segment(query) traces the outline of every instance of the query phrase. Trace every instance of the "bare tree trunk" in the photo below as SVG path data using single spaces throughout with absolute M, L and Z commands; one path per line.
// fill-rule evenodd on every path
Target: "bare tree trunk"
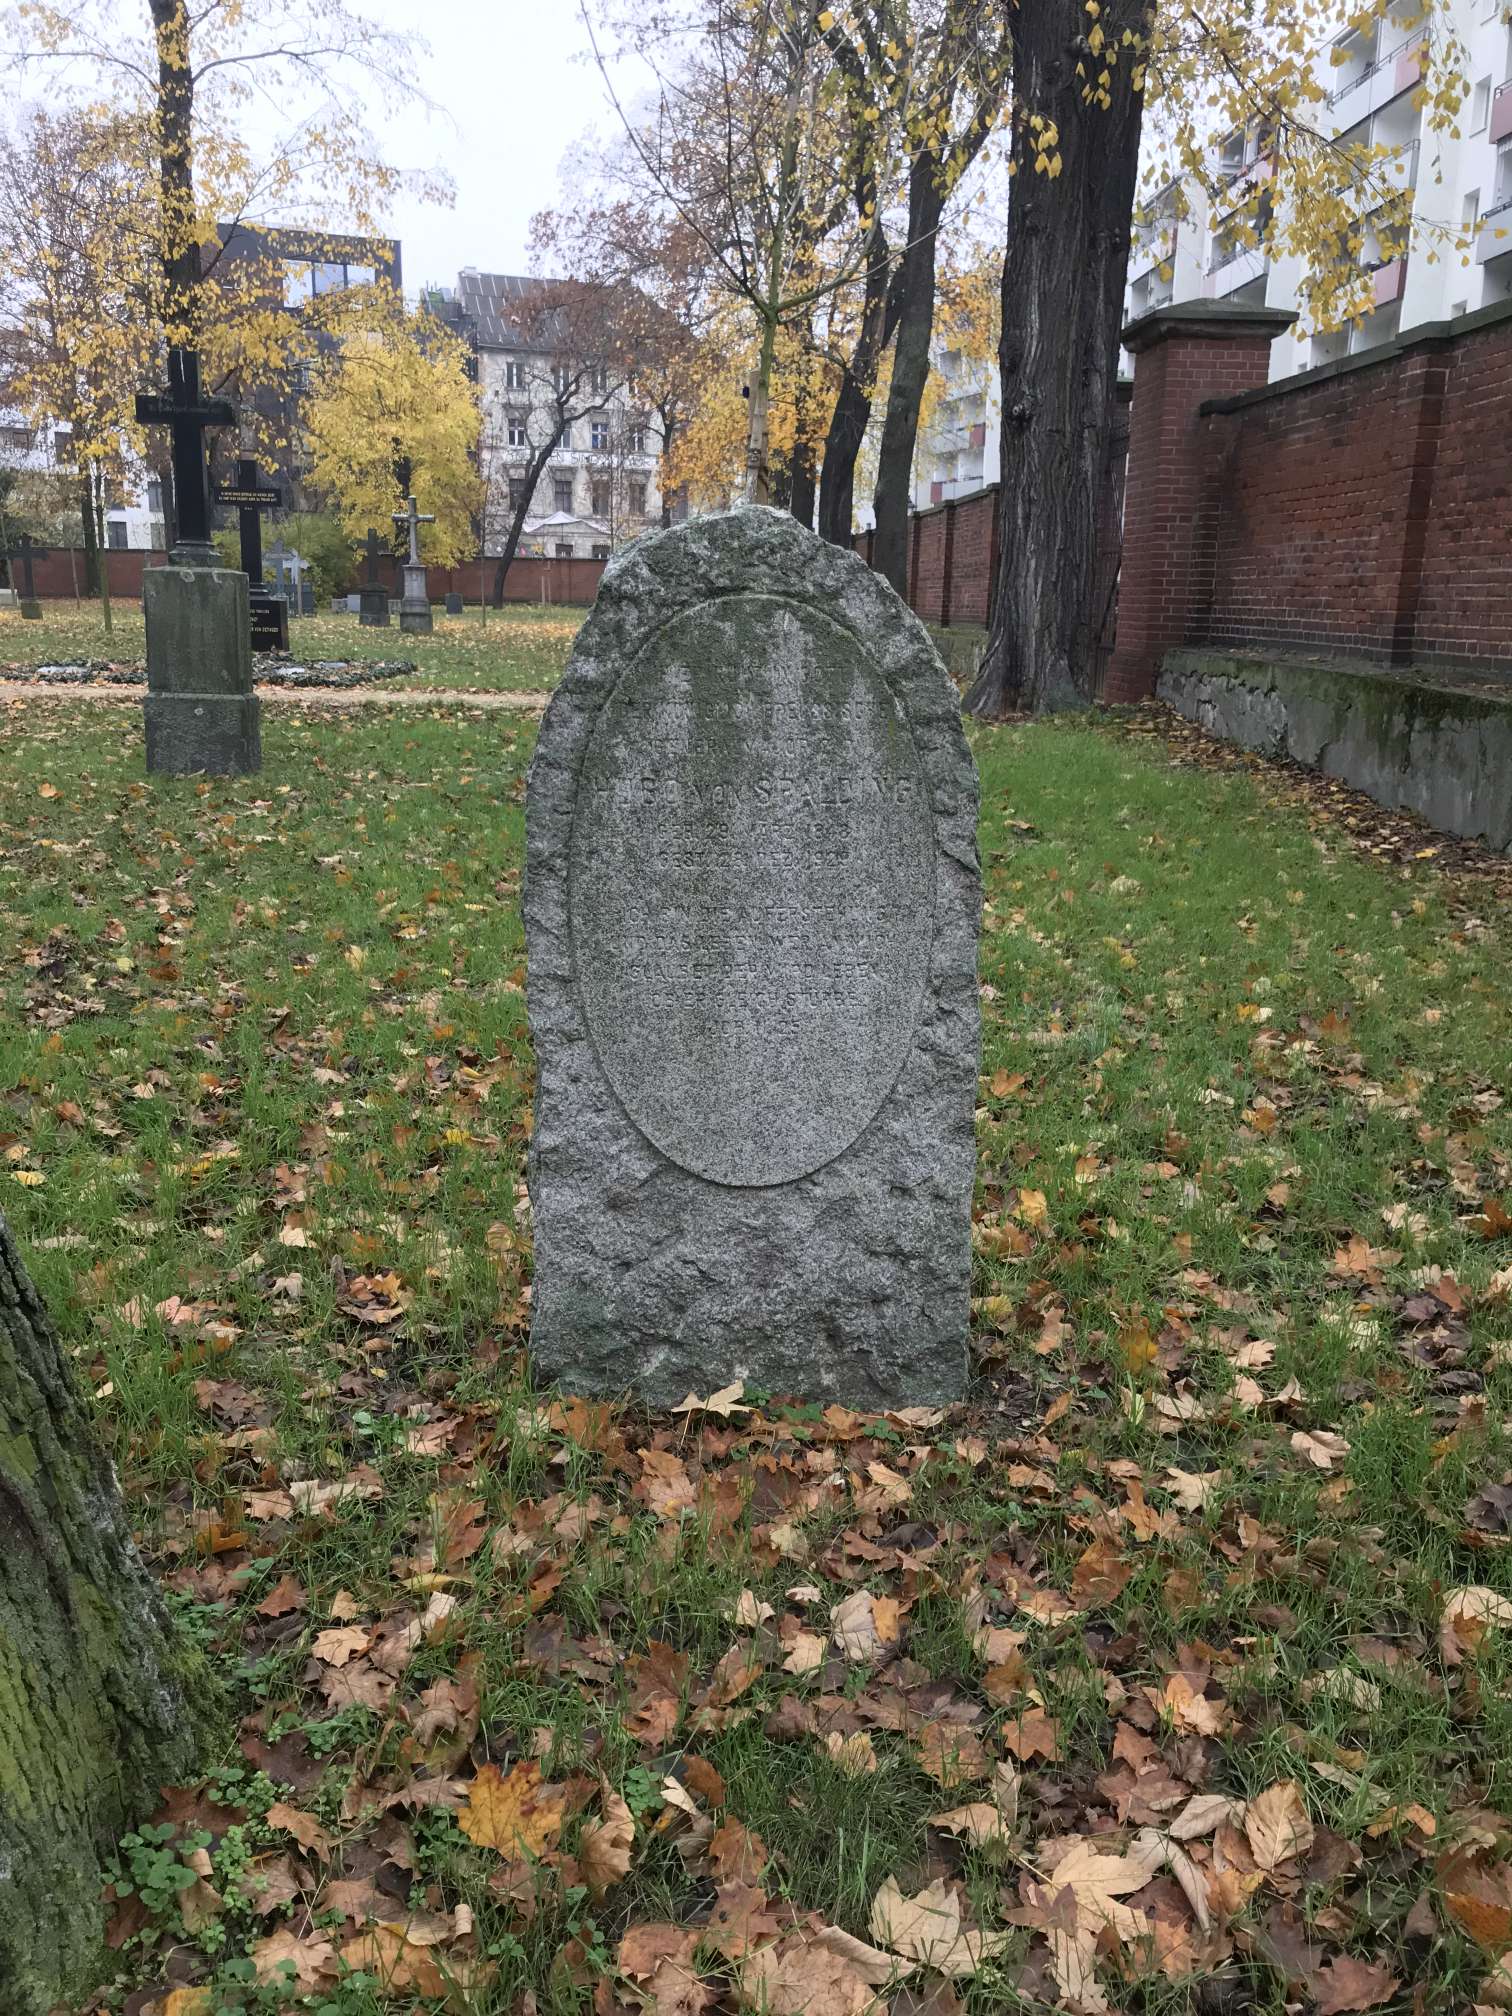
M 101 1958 L 101 1863 L 122 1833 L 155 1806 L 159 1789 L 192 1771 L 197 1743 L 185 1655 L 174 1649 L 159 1594 L 135 1551 L 113 1470 L 99 1448 L 64 1353 L 0 1217 L 0 1873 L 0 2002 L 9 2016 L 42 2016 L 61 2000 L 82 1999 Z
M 870 237 L 863 314 L 855 347 L 843 374 L 825 442 L 819 498 L 818 531 L 829 542 L 848 548 L 852 540 L 855 467 L 871 416 L 872 392 L 880 359 L 894 330 L 902 290 L 889 286 L 888 249 L 879 227 Z
M 880 449 L 874 503 L 876 527 L 872 564 L 906 597 L 908 557 L 908 520 L 919 413 L 928 372 L 934 310 L 937 233 L 945 199 L 933 155 L 916 158 L 911 174 L 909 234 L 900 269 L 900 295 L 892 375 Z
M 84 590 L 86 595 L 93 596 L 99 593 L 101 570 L 95 515 L 92 473 L 91 465 L 84 462 L 80 476 L 80 513 L 82 528 L 84 559 Z
M 999 563 L 994 610 L 982 666 L 965 702 L 969 711 L 990 718 L 1019 707 L 1038 712 L 1089 704 L 1094 673 L 1096 523 L 1116 381 L 1118 342 L 1139 154 L 1143 98 L 1132 86 L 1132 52 L 1124 48 L 1125 30 L 1141 39 L 1149 30 L 1150 0 L 1109 0 L 1100 18 L 1107 53 L 1113 52 L 1108 106 L 1084 103 L 1080 68 L 1090 62 L 1081 0 L 1040 0 L 1023 12 L 1015 45 L 1014 177 L 1002 288 L 1002 481 L 999 494 Z M 1035 172 L 1045 127 L 1029 125 L 1034 113 L 1056 127 L 1060 173 Z
M 158 64 L 155 117 L 159 172 L 164 292 L 161 321 L 169 343 L 195 348 L 198 340 L 200 263 L 193 184 L 193 77 L 187 0 L 149 0 Z

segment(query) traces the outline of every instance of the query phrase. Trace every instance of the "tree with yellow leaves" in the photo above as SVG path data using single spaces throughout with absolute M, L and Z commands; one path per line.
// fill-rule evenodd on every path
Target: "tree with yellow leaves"
M 363 290 L 374 298 L 355 304 L 348 326 L 337 334 L 336 347 L 316 371 L 305 424 L 311 486 L 329 502 L 355 546 L 373 525 L 387 534 L 393 512 L 402 508 L 406 487 L 436 519 L 420 529 L 423 556 L 441 565 L 455 565 L 476 555 L 483 488 L 476 461 L 480 430 L 480 405 L 463 342 L 427 312 L 408 313 L 394 291 L 386 288 Z
M 369 132 L 373 113 L 415 95 L 412 38 L 379 28 L 342 0 L 246 0 L 196 9 L 188 0 L 150 0 L 124 22 L 118 0 L 23 0 L 0 11 L 12 31 L 10 67 L 83 112 L 105 95 L 132 174 L 141 181 L 140 227 L 153 246 L 150 304 L 135 325 L 158 355 L 139 385 L 161 382 L 165 347 L 196 353 L 204 390 L 248 395 L 301 374 L 319 352 L 313 314 L 287 313 L 278 259 L 225 258 L 225 245 L 238 226 L 268 224 L 377 236 L 382 206 L 400 180 Z M 139 448 L 142 437 L 127 423 L 127 447 Z M 252 130 L 270 130 L 268 144 L 253 144 Z
M 3 397 L 38 434 L 57 442 L 61 471 L 77 484 L 88 590 L 101 585 L 97 561 L 107 492 L 123 479 L 134 432 L 133 400 L 155 360 L 150 310 L 156 261 L 140 125 L 115 116 L 37 110 L 0 141 L 0 210 L 7 227 L 0 235 L 0 353 L 3 357 Z

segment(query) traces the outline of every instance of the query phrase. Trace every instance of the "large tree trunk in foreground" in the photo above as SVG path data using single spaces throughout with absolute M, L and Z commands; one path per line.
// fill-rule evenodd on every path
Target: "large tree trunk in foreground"
M 1099 19 L 1105 37 L 1104 54 L 1095 58 L 1084 39 L 1090 18 L 1079 0 L 1041 0 L 1021 13 L 1014 53 L 1013 179 L 1002 289 L 1002 478 L 999 495 L 999 571 L 986 653 L 965 704 L 972 713 L 991 718 L 1019 707 L 1041 712 L 1089 704 L 1094 670 L 1096 522 L 1112 412 L 1132 206 L 1136 187 L 1143 98 L 1132 86 L 1132 51 L 1123 47 L 1125 29 L 1142 38 L 1150 24 L 1148 0 L 1108 0 Z M 1095 75 L 1110 51 L 1119 59 L 1109 66 L 1109 104 L 1085 103 L 1078 66 Z M 1060 173 L 1035 172 L 1042 151 L 1060 157 Z M 1050 123 L 1058 132 L 1052 147 L 1039 147 Z
M 853 499 L 855 468 L 871 416 L 873 390 L 881 357 L 892 334 L 902 293 L 890 287 L 890 251 L 880 224 L 869 233 L 864 303 L 859 333 L 851 358 L 844 368 L 824 447 L 818 511 L 818 529 L 822 537 L 849 550 L 853 540 Z
M 0 2006 L 8 2016 L 38 2016 L 87 1989 L 101 1959 L 101 1858 L 156 1803 L 160 1788 L 189 1774 L 196 1745 L 183 1655 L 174 1653 L 163 1605 L 134 1548 L 113 1469 L 95 1442 L 84 1404 L 52 1328 L 0 1217 Z

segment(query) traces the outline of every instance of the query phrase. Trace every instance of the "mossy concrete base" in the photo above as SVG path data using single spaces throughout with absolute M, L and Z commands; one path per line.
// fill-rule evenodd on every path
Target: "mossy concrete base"
M 928 623 L 927 628 L 937 651 L 956 685 L 963 688 L 974 679 L 984 653 L 988 634 L 985 628 L 972 625 L 942 627 Z
M 1413 811 L 1444 832 L 1512 852 L 1512 685 L 1456 683 L 1415 671 L 1385 672 L 1361 664 L 1235 654 L 1195 647 L 1166 654 L 1157 696 L 1209 732 L 1265 754 L 1287 757 L 1362 790 L 1385 806 Z

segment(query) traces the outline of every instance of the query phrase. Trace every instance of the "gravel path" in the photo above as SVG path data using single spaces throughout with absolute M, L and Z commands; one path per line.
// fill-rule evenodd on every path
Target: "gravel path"
M 392 690 L 369 686 L 352 689 L 282 688 L 258 685 L 253 690 L 274 708 L 303 707 L 350 709 L 420 707 L 437 704 L 475 708 L 484 711 L 542 711 L 551 695 L 546 691 Z M 113 685 L 61 685 L 13 679 L 0 679 L 0 703 L 47 700 L 61 705 L 78 699 L 141 706 L 145 688 Z

